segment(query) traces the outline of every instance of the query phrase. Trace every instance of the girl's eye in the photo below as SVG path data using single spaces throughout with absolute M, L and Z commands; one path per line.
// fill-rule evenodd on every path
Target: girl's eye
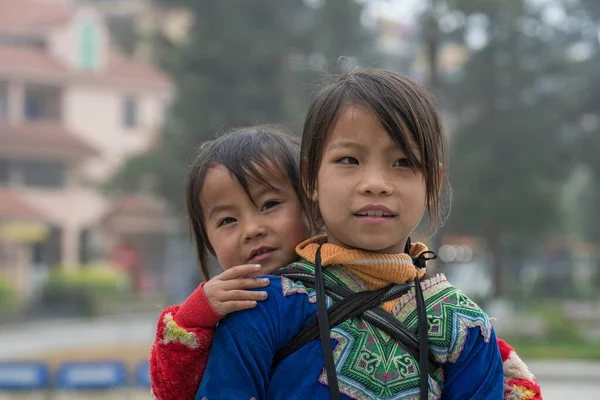
M 218 225 L 217 225 L 218 227 L 230 224 L 236 222 L 236 221 L 234 218 L 230 217 L 226 217 L 219 221 Z
M 265 202 L 263 206 L 261 211 L 265 211 L 274 207 L 280 204 L 278 201 L 276 201 L 272 200 L 274 201 L 269 201 Z
M 394 166 L 404 167 L 408 167 L 409 165 L 408 159 L 407 158 L 403 158 L 398 160 L 394 163 Z
M 358 160 L 356 158 L 352 157 L 342 157 L 336 161 L 336 163 L 350 165 L 356 165 L 358 164 Z

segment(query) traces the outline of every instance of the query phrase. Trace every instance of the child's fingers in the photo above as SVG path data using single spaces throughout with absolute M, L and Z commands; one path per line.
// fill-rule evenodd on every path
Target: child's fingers
M 267 297 L 267 293 L 260 291 L 234 290 L 224 291 L 219 293 L 219 299 L 215 303 L 211 303 L 217 312 L 222 315 L 226 315 L 232 312 L 251 308 L 255 307 L 257 302 L 265 300 Z
M 230 268 L 222 273 L 218 276 L 220 280 L 229 280 L 255 275 L 260 272 L 261 266 L 256 264 L 243 264 L 245 265 L 240 265 Z
M 238 278 L 232 280 L 224 281 L 220 282 L 220 289 L 225 290 L 248 289 L 259 288 L 263 287 L 268 286 L 270 282 L 268 278 Z
M 249 309 L 256 307 L 256 301 L 230 301 L 222 304 L 223 313 L 224 315 L 237 311 Z
M 267 293 L 262 291 L 237 290 L 230 290 L 222 293 L 220 297 L 219 301 L 223 302 L 238 301 L 261 301 L 267 299 Z

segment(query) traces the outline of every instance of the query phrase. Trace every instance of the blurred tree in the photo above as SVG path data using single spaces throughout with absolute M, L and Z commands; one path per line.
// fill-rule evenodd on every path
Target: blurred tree
M 428 88 L 440 103 L 443 97 L 443 84 L 439 69 L 439 56 L 440 50 L 447 38 L 445 38 L 440 29 L 440 19 L 448 10 L 446 9 L 447 3 L 440 0 L 428 0 L 425 8 L 421 16 L 422 26 L 422 37 L 427 61 L 428 77 L 427 82 Z
M 577 119 L 580 136 L 580 160 L 584 168 L 589 174 L 586 187 L 582 194 L 580 212 L 582 233 L 587 240 L 600 246 L 600 157 L 600 96 L 600 38 L 598 30 L 600 23 L 600 2 L 593 0 L 581 0 L 570 3 L 570 10 L 578 34 L 577 41 L 572 50 L 581 60 L 577 74 L 577 89 L 578 96 L 572 96 L 572 107 Z M 600 259 L 596 259 L 595 279 L 596 287 L 600 287 Z
M 112 38 L 120 49 L 127 54 L 134 54 L 136 45 L 139 39 L 135 31 L 134 24 L 132 18 L 115 16 L 110 18 L 108 21 L 108 27 Z
M 187 42 L 179 45 L 172 43 L 165 37 L 156 38 L 161 66 L 174 78 L 175 97 L 160 141 L 150 153 L 129 160 L 108 184 L 111 189 L 133 191 L 150 182 L 152 189 L 165 199 L 176 213 L 184 210 L 184 188 L 187 164 L 198 145 L 230 127 L 270 123 L 277 123 L 293 126 L 304 114 L 306 95 L 305 77 L 316 69 L 322 72 L 329 69 L 330 61 L 341 55 L 359 56 L 371 50 L 370 38 L 360 20 L 362 8 L 356 1 L 337 0 L 305 1 L 301 0 L 155 0 L 160 6 L 185 6 L 194 17 Z
M 455 200 L 448 230 L 457 233 L 485 237 L 494 261 L 494 294 L 499 297 L 505 294 L 507 251 L 511 248 L 532 247 L 533 239 L 542 239 L 561 224 L 560 204 L 562 187 L 572 171 L 574 143 L 573 137 L 565 128 L 565 101 L 569 88 L 570 66 L 565 53 L 569 38 L 542 16 L 549 3 L 536 6 L 524 0 L 486 1 L 455 0 L 449 3 L 449 13 L 462 16 L 454 34 L 470 49 L 470 57 L 459 77 L 448 85 L 448 96 L 453 110 L 459 118 L 459 126 L 451 139 L 451 178 L 456 177 L 453 181 Z
M 120 50 L 130 55 L 134 53 L 136 44 L 139 38 L 136 32 L 135 33 L 134 21 L 131 15 L 110 14 L 105 16 L 108 30 L 112 40 L 116 43 Z M 107 0 L 76 0 L 81 3 L 103 5 L 107 4 Z
M 375 45 L 374 32 L 364 26 L 362 22 L 362 17 L 365 5 L 363 1 L 349 0 L 304 0 L 302 9 L 295 12 L 294 18 L 297 26 L 292 48 L 290 48 L 290 69 L 288 78 L 285 83 L 290 94 L 286 98 L 286 103 L 292 119 L 290 126 L 300 135 L 306 106 L 312 92 L 323 80 L 326 76 L 361 65 L 373 66 L 372 61 L 378 59 L 379 51 Z
M 314 22 L 303 46 L 309 57 L 318 57 L 313 60 L 313 65 L 323 70 L 334 71 L 340 67 L 352 67 L 359 64 L 359 58 L 368 58 L 376 53 L 373 49 L 372 34 L 362 26 L 361 19 L 364 5 L 355 1 L 339 0 L 315 0 L 305 2 L 311 5 L 310 15 Z

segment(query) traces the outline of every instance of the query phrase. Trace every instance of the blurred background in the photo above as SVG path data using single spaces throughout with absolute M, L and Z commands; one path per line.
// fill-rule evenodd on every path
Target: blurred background
M 89 397 L 67 389 L 98 388 L 109 388 L 107 398 L 150 398 L 145 365 L 161 308 L 183 301 L 202 279 L 192 251 L 185 219 L 183 191 L 188 160 L 198 144 L 233 127 L 266 123 L 283 124 L 298 136 L 310 94 L 326 75 L 363 65 L 400 71 L 425 85 L 435 96 L 443 117 L 450 149 L 450 177 L 454 194 L 450 218 L 435 236 L 419 234 L 441 256 L 435 267 L 488 310 L 501 337 L 513 345 L 539 379 L 546 399 L 589 398 L 600 391 L 600 97 L 600 1 L 591 0 L 0 0 L 0 373 L 0 398 Z M 28 361 L 18 373 L 7 372 L 6 361 Z M 15 382 L 30 389 L 9 395 L 5 390 Z M 90 368 L 87 374 L 69 375 L 72 366 Z

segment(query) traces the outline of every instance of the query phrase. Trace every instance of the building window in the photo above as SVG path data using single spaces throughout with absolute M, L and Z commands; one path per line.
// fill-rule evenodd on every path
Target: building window
M 130 128 L 136 127 L 138 124 L 138 102 L 136 98 L 128 96 L 124 98 L 122 106 L 122 117 L 124 126 Z
M 57 226 L 50 226 L 48 235 L 44 241 L 34 244 L 32 254 L 32 261 L 36 264 L 44 264 L 51 268 L 56 268 L 60 264 L 62 257 L 62 229 Z
M 96 45 L 97 43 L 96 30 L 94 25 L 90 23 L 86 23 L 81 26 L 80 31 L 80 65 L 82 69 L 89 70 L 94 70 L 97 66 L 97 52 Z
M 14 265 L 18 263 L 18 248 L 13 245 L 12 247 L 9 241 L 0 241 L 0 272 L 2 269 L 6 273 L 12 272 Z
M 23 101 L 23 113 L 26 121 L 48 120 L 59 121 L 61 117 L 61 99 L 62 93 L 59 87 L 34 85 L 26 88 Z
M 60 188 L 65 186 L 66 182 L 66 169 L 65 165 L 61 163 L 45 162 L 25 162 L 22 164 L 24 184 L 27 186 L 31 186 L 49 188 Z
M 9 106 L 8 91 L 6 87 L 2 88 L 0 88 L 0 121 L 7 120 L 9 116 Z
M 6 186 L 9 182 L 10 177 L 9 174 L 9 161 L 5 159 L 0 159 L 0 186 Z
M 25 95 L 24 104 L 24 111 L 25 119 L 28 121 L 38 120 L 44 118 L 44 105 L 43 96 L 39 92 L 33 91 L 27 91 Z

